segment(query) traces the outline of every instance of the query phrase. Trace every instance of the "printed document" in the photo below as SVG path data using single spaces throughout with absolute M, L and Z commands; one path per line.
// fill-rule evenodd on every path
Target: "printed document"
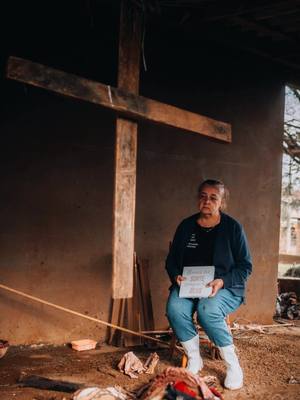
M 206 285 L 214 279 L 215 267 L 213 266 L 185 266 L 183 269 L 183 275 L 186 279 L 182 281 L 180 286 L 179 297 L 188 298 L 199 298 L 208 297 L 212 291 L 212 287 L 206 287 Z

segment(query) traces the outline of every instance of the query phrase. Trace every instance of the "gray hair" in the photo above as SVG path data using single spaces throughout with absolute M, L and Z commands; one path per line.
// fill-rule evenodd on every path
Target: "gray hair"
M 223 182 L 219 180 L 211 179 L 207 179 L 200 183 L 200 185 L 198 187 L 198 192 L 197 190 L 198 198 L 199 198 L 202 191 L 205 186 L 209 186 L 217 188 L 222 192 L 222 203 L 220 208 L 222 211 L 226 209 L 229 198 L 229 192 L 227 188 Z

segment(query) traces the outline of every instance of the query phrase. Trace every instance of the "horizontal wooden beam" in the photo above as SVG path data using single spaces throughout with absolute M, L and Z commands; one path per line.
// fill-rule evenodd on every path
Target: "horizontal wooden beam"
M 10 57 L 8 61 L 7 70 L 7 77 L 11 79 L 19 81 L 66 96 L 100 105 L 114 110 L 134 119 L 142 119 L 196 133 L 224 142 L 231 142 L 231 125 L 227 123 L 222 122 L 185 110 L 134 94 L 128 93 L 123 90 L 90 80 L 36 63 L 16 57 Z

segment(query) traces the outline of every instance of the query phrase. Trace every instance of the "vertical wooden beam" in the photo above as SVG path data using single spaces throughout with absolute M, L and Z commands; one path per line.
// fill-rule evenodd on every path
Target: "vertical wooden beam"
M 117 118 L 116 129 L 115 164 L 114 204 L 113 219 L 113 266 L 112 295 L 114 299 L 121 298 L 130 298 L 133 294 L 133 265 L 134 243 L 135 213 L 136 179 L 137 130 L 137 123 L 123 118 Z M 128 0 L 123 0 L 121 4 L 121 17 L 120 22 L 119 45 L 118 88 L 134 94 L 138 94 L 139 86 L 140 54 L 141 36 L 141 16 L 139 10 L 133 6 L 132 2 Z

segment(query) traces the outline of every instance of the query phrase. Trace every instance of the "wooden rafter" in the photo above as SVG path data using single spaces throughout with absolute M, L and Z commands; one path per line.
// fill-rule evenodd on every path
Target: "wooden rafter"
M 239 17 L 238 16 L 230 18 L 230 20 L 239 25 L 243 28 L 247 30 L 252 30 L 263 36 L 268 36 L 272 38 L 272 39 L 290 41 L 294 42 L 293 38 L 277 29 L 272 29 L 255 21 L 250 20 L 243 17 Z

